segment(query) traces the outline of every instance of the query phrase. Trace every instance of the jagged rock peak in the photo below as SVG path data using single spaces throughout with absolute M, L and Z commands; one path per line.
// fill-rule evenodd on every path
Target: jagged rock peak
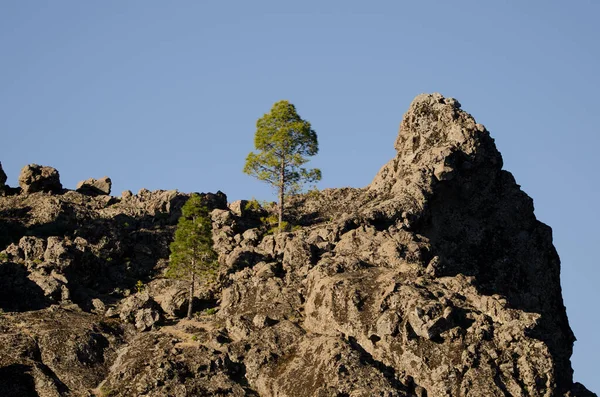
M 429 185 L 433 180 L 451 180 L 459 169 L 469 169 L 475 166 L 487 166 L 499 170 L 502 166 L 502 158 L 488 132 L 482 124 L 478 124 L 472 116 L 461 109 L 460 103 L 455 98 L 446 98 L 439 93 L 418 95 L 412 102 L 401 123 L 399 133 L 395 143 L 396 157 L 383 167 L 376 176 L 369 187 L 373 190 L 402 192 L 409 183 L 397 183 L 401 180 L 413 181 L 420 185 Z
M 502 165 L 501 157 L 487 131 L 459 107 L 458 101 L 436 94 L 417 97 L 406 114 L 396 144 L 398 152 L 367 189 L 343 188 L 290 196 L 288 219 L 298 228 L 274 235 L 268 216 L 275 208 L 241 200 L 228 205 L 223 192 L 200 194 L 211 211 L 214 248 L 221 264 L 215 282 L 199 285 L 192 303 L 200 313 L 194 320 L 180 320 L 189 302 L 187 281 L 164 278 L 171 240 L 187 194 L 171 191 L 124 192 L 122 197 L 90 196 L 66 190 L 59 195 L 27 194 L 0 197 L 0 307 L 6 314 L 0 316 L 0 395 L 57 395 L 152 396 L 213 395 L 279 397 L 354 396 L 424 397 L 429 396 L 501 397 L 505 396 L 586 397 L 595 395 L 572 380 L 571 357 L 574 336 L 570 330 L 560 288 L 560 261 L 552 243 L 551 229 L 534 218 L 533 203 Z

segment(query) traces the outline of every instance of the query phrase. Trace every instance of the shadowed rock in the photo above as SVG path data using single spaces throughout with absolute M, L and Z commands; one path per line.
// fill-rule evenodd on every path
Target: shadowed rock
M 83 194 L 92 195 L 110 195 L 112 184 L 111 178 L 105 176 L 105 177 L 98 179 L 91 178 L 83 181 L 81 181 L 77 184 L 76 191 Z
M 3 189 L 6 183 L 7 177 L 7 176 L 2 167 L 1 161 L 0 163 L 0 189 Z
M 60 183 L 60 179 L 58 171 L 51 167 L 34 164 L 31 164 L 26 166 L 22 169 L 18 179 L 23 194 L 29 194 L 37 192 L 43 192 L 60 193 L 62 190 L 62 184 Z

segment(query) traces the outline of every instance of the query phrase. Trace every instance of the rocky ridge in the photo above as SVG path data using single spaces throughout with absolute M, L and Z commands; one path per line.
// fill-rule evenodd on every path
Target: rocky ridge
M 434 94 L 417 96 L 404 116 L 395 145 L 398 154 L 380 170 L 370 185 L 362 189 L 332 189 L 291 197 L 293 232 L 272 235 L 263 220 L 270 209 L 243 201 L 228 204 L 224 193 L 202 194 L 212 211 L 213 237 L 222 267 L 216 285 L 201 287 L 195 308 L 208 308 L 193 321 L 181 320 L 187 301 L 184 282 L 163 278 L 174 228 L 187 195 L 172 191 L 124 192 L 120 198 L 108 196 L 105 183 L 92 192 L 60 190 L 51 170 L 31 172 L 20 193 L 7 189 L 0 202 L 0 308 L 5 312 L 0 318 L 3 342 L 0 348 L 0 395 L 79 396 L 435 396 L 594 396 L 581 385 L 573 382 L 570 361 L 574 337 L 569 327 L 560 287 L 560 261 L 552 243 L 551 229 L 535 219 L 532 200 L 521 190 L 510 173 L 502 169 L 502 159 L 486 129 L 463 110 L 457 100 Z

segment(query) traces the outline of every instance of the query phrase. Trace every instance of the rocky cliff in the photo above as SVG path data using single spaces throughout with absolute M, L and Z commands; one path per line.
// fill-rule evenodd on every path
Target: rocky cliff
M 20 190 L 2 186 L 0 201 L 0 318 L 0 396 L 354 396 L 595 396 L 573 380 L 570 359 L 574 339 L 560 293 L 560 261 L 552 243 L 551 229 L 535 219 L 532 200 L 522 192 L 509 172 L 502 170 L 502 158 L 487 130 L 462 109 L 456 100 L 435 94 L 418 96 L 405 114 L 395 146 L 398 154 L 383 167 L 367 188 L 326 190 L 289 198 L 294 232 L 272 235 L 263 221 L 270 209 L 240 201 L 228 205 L 223 193 L 202 195 L 212 211 L 213 237 L 222 267 L 216 285 L 202 286 L 194 305 L 199 313 L 194 320 L 180 320 L 187 303 L 185 283 L 163 278 L 175 225 L 187 196 L 174 191 L 124 193 L 120 198 L 110 197 L 110 179 L 84 181 L 76 192 L 63 189 L 56 172 L 39 166 L 25 168 Z

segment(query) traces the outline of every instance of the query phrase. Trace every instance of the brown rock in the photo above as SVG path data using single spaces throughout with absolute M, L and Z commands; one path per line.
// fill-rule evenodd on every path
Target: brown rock
M 573 337 L 567 320 L 560 288 L 560 262 L 552 244 L 551 230 L 535 218 L 532 202 L 508 172 L 502 170 L 502 159 L 486 129 L 460 108 L 458 101 L 435 94 L 417 96 L 404 117 L 396 143 L 397 154 L 365 189 L 345 188 L 289 197 L 289 220 L 299 227 L 288 233 L 271 234 L 260 213 L 242 210 L 241 202 L 228 209 L 223 193 L 204 195 L 212 210 L 213 242 L 222 264 L 215 282 L 198 281 L 196 296 L 216 310 L 202 312 L 191 320 L 161 322 L 162 312 L 175 316 L 186 308 L 186 282 L 162 279 L 181 206 L 189 196 L 175 191 L 147 191 L 109 203 L 104 197 L 84 197 L 78 193 L 0 197 L 4 249 L 0 266 L 0 306 L 6 313 L 0 319 L 0 392 L 47 395 L 184 396 L 188 395 L 271 396 L 482 396 L 583 397 L 595 395 L 573 381 L 570 361 Z M 139 278 L 147 282 L 141 292 L 130 294 Z M 4 389 L 1 381 L 8 376 L 17 380 Z
M 19 178 L 19 183 L 23 194 L 29 194 L 37 192 L 43 192 L 60 193 L 62 190 L 62 184 L 60 183 L 60 179 L 58 171 L 51 167 L 34 164 L 31 164 L 24 167 L 21 171 Z

